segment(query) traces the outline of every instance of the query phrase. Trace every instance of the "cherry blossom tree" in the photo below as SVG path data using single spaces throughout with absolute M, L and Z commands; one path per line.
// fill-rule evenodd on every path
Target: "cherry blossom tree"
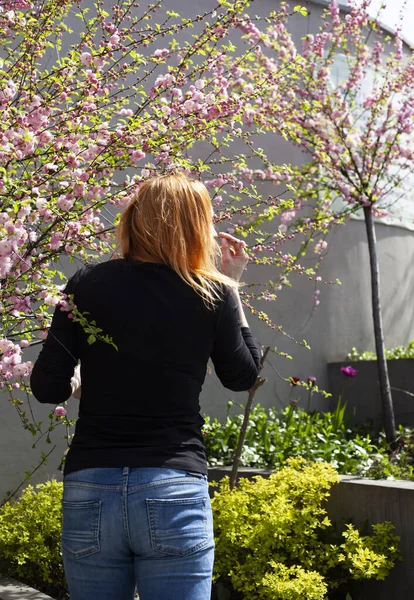
M 288 29 L 288 20 L 280 19 L 264 33 L 253 27 L 248 33 L 251 41 L 265 43 L 267 52 L 255 56 L 248 78 L 251 89 L 260 91 L 249 109 L 253 126 L 282 135 L 305 151 L 304 163 L 284 172 L 284 181 L 289 181 L 294 189 L 295 209 L 289 216 L 294 223 L 319 222 L 319 233 L 325 234 L 334 223 L 342 223 L 353 213 L 362 211 L 365 221 L 370 261 L 374 331 L 384 422 L 387 440 L 392 446 L 395 442 L 395 421 L 384 346 L 384 336 L 381 312 L 379 270 L 374 220 L 386 215 L 386 209 L 399 195 L 407 194 L 407 178 L 414 173 L 414 58 L 411 52 L 405 52 L 400 28 L 392 36 L 382 32 L 377 20 L 369 15 L 371 0 L 350 1 L 348 11 L 341 14 L 337 0 L 331 0 L 324 16 L 324 22 L 318 33 L 305 36 L 299 56 Z M 265 157 L 267 168 L 266 177 L 277 182 L 281 179 L 280 166 L 272 163 L 272 157 Z M 342 81 L 336 82 L 332 74 L 339 56 L 346 66 Z M 320 254 L 327 248 L 323 234 L 315 246 L 315 251 Z M 313 207 L 312 214 L 305 218 L 299 212 L 304 206 Z M 249 179 L 255 178 L 255 172 L 247 169 L 243 175 Z M 370 90 L 364 92 L 368 80 Z
M 39 3 L 22 0 L 5 0 L 0 8 L 0 101 L 2 112 L 0 127 L 0 386 L 24 425 L 38 440 L 63 423 L 69 444 L 71 435 L 65 407 L 57 407 L 46 426 L 32 418 L 28 380 L 32 363 L 25 357 L 26 349 L 42 343 L 56 305 L 80 321 L 91 339 L 110 342 L 100 327 L 75 311 L 62 293 L 66 278 L 60 260 L 85 263 L 109 259 L 117 252 L 113 234 L 119 213 L 145 178 L 160 172 L 179 171 L 202 179 L 211 191 L 217 224 L 245 237 L 253 265 L 273 265 L 273 279 L 243 288 L 243 300 L 248 309 L 269 327 L 288 334 L 260 308 L 262 301 L 272 301 L 300 275 L 312 280 L 314 305 L 318 305 L 319 263 L 327 245 L 324 234 L 358 210 L 365 214 L 371 261 L 374 324 L 387 438 L 391 444 L 396 436 L 384 350 L 373 217 L 381 216 L 388 198 L 404 185 L 407 174 L 414 170 L 414 151 L 412 139 L 414 104 L 414 60 L 404 54 L 400 30 L 386 38 L 368 14 L 369 0 L 341 15 L 336 0 L 332 0 L 318 34 L 305 36 L 302 48 L 297 48 L 290 32 L 291 19 L 304 18 L 304 7 L 283 5 L 263 19 L 249 17 L 247 0 L 219 1 L 208 13 L 185 19 L 172 11 L 164 11 L 161 1 L 143 8 L 131 0 L 106 10 L 101 1 L 91 5 L 71 0 L 49 0 Z M 280 136 L 304 150 L 303 165 L 282 164 L 260 148 L 262 134 Z M 345 79 L 334 85 L 331 70 L 339 54 L 344 56 L 348 67 Z M 371 92 L 363 98 L 361 88 L 370 64 L 374 70 Z M 274 183 L 275 194 L 263 197 L 261 182 Z M 316 264 L 305 268 L 300 260 L 310 249 Z M 75 11 L 79 24 L 77 34 L 68 27 Z

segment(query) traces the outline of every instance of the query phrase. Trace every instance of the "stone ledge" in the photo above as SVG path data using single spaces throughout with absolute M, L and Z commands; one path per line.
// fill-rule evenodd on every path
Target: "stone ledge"
M 44 594 L 22 583 L 11 578 L 0 575 L 0 600 L 54 600 L 49 596 Z
M 414 491 L 414 481 L 400 480 L 369 479 L 354 475 L 340 475 L 340 482 L 346 484 L 360 485 L 374 487 Z M 257 475 L 265 477 L 269 476 L 272 472 L 271 469 L 248 467 L 241 467 L 238 472 L 238 479 L 243 478 L 252 478 Z M 208 468 L 208 475 L 209 481 L 214 481 L 230 475 L 232 467 L 230 466 L 214 466 Z
M 414 482 L 405 480 L 384 480 L 364 478 L 359 477 L 351 475 L 340 475 L 341 483 L 348 483 L 361 485 L 373 487 L 377 487 L 393 489 L 400 489 L 414 491 Z

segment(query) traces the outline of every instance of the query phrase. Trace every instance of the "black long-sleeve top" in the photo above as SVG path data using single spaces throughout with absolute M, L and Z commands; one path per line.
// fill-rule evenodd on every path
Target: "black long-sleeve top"
M 57 404 L 67 401 L 71 394 L 71 381 L 77 361 L 81 361 L 82 390 L 75 433 L 65 464 L 65 474 L 86 468 L 103 467 L 167 467 L 206 473 L 206 459 L 201 427 L 204 421 L 200 415 L 199 396 L 205 377 L 208 359 L 212 359 L 216 373 L 224 386 L 235 391 L 249 390 L 259 373 L 259 353 L 248 327 L 240 327 L 238 307 L 231 290 L 223 287 L 222 298 L 214 310 L 207 309 L 200 296 L 167 265 L 136 262 L 118 259 L 82 269 L 69 280 L 65 292 L 73 295 L 77 310 L 102 331 L 99 336 L 109 336 L 115 345 L 99 339 L 92 344 L 88 343 L 89 333 L 57 306 L 49 333 L 32 371 L 31 380 L 32 392 L 39 402 Z

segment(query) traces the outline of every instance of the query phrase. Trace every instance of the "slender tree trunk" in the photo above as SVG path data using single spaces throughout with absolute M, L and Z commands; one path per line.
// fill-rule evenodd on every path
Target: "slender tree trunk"
M 254 397 L 257 391 L 268 379 L 258 376 L 255 383 L 248 393 L 248 399 L 245 408 L 243 421 L 238 440 L 237 448 L 235 452 L 232 465 L 232 469 L 230 477 L 230 489 L 233 489 L 237 480 L 238 471 L 240 464 L 240 460 L 246 434 L 248 424 L 253 404 Z M 268 353 L 271 347 L 266 347 L 261 358 L 259 374 L 263 368 Z
M 385 352 L 380 293 L 380 281 L 375 228 L 372 215 L 372 206 L 364 207 L 365 222 L 368 242 L 371 276 L 372 306 L 377 363 L 380 387 L 384 425 L 387 441 L 392 447 L 395 443 L 396 437 L 394 411 Z

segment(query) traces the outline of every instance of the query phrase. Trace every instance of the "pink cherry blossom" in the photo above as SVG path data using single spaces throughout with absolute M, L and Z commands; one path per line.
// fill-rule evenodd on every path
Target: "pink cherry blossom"
M 131 155 L 132 160 L 133 162 L 137 162 L 145 158 L 146 154 L 141 150 L 134 150 Z
M 92 61 L 92 55 L 88 52 L 83 52 L 80 57 L 80 60 L 82 64 L 86 65 L 90 65 Z
M 315 253 L 320 254 L 322 254 L 326 249 L 328 245 L 329 244 L 325 241 L 327 240 L 320 240 L 316 245 L 314 251 L 315 249 Z

